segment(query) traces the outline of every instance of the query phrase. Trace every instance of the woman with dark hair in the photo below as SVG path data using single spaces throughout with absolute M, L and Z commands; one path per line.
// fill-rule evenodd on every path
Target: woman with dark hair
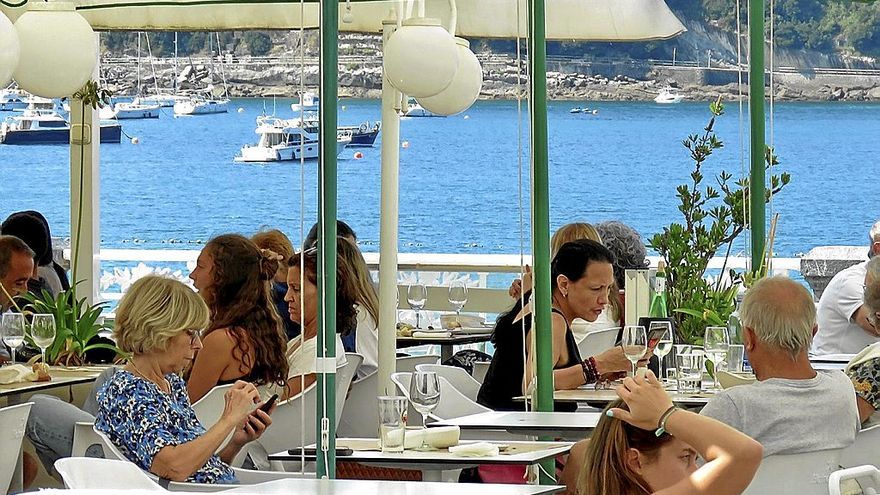
M 64 268 L 54 261 L 52 241 L 50 229 L 47 221 L 41 213 L 33 210 L 12 213 L 0 226 L 0 234 L 14 236 L 24 241 L 35 253 L 35 261 L 37 277 L 29 282 L 29 291 L 33 293 L 39 293 L 41 289 L 45 288 L 54 296 L 61 292 L 70 288 L 70 284 Z
M 196 268 L 189 274 L 196 288 L 210 309 L 211 321 L 202 337 L 203 347 L 196 356 L 187 384 L 190 401 L 195 402 L 215 386 L 242 380 L 259 385 L 283 385 L 287 376 L 287 363 L 284 354 L 286 340 L 282 324 L 269 292 L 268 281 L 274 277 L 279 265 L 278 255 L 267 251 L 261 252 L 253 242 L 239 234 L 225 234 L 210 240 L 198 257 Z
M 551 262 L 552 288 L 552 316 L 554 384 L 557 389 L 572 389 L 630 369 L 630 364 L 619 346 L 592 357 L 581 358 L 570 325 L 574 317 L 594 322 L 608 303 L 610 290 L 614 283 L 612 269 L 613 255 L 601 244 L 587 238 L 563 244 Z M 530 363 L 534 359 L 528 334 L 532 326 L 531 307 L 529 303 L 524 309 L 517 311 L 517 307 L 498 318 L 493 335 L 496 351 L 478 395 L 478 402 L 495 410 L 516 410 L 523 406 L 512 399 L 527 392 L 531 381 Z M 522 360 L 525 348 L 528 362 Z
M 350 341 L 352 342 L 351 351 L 362 355 L 364 359 L 357 371 L 357 377 L 362 378 L 378 369 L 378 336 L 379 304 L 375 286 L 373 285 L 368 266 L 356 244 L 342 237 L 345 242 L 338 242 L 338 253 L 340 258 L 344 260 L 350 269 L 356 291 L 356 299 L 357 321 Z M 342 343 L 348 348 L 345 338 Z
M 286 397 L 294 396 L 305 390 L 316 381 L 318 350 L 317 334 L 318 326 L 318 317 L 317 304 L 318 300 L 317 265 L 318 247 L 314 246 L 288 259 L 288 291 L 285 299 L 288 303 L 290 318 L 302 326 L 301 336 L 288 342 L 287 355 L 289 366 Z M 337 286 L 336 305 L 335 350 L 337 368 L 343 365 L 347 362 L 341 336 L 347 335 L 355 328 L 357 320 L 357 291 L 353 271 L 346 259 L 338 254 L 336 277 Z M 337 253 L 345 249 L 343 243 L 351 243 L 343 238 L 337 238 Z
M 577 495 L 728 495 L 739 494 L 748 487 L 761 462 L 764 449 L 758 442 L 719 421 L 674 407 L 668 395 L 650 370 L 645 377 L 627 378 L 617 391 L 622 399 L 611 403 L 601 417 L 587 445 L 582 468 L 578 469 L 576 489 L 568 491 Z M 579 467 L 570 458 L 565 471 Z M 696 462 L 698 455 L 707 461 L 698 468 Z

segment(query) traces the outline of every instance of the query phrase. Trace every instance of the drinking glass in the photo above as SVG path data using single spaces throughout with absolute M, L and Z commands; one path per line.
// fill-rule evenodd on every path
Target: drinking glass
M 379 439 L 382 452 L 403 452 L 405 445 L 406 416 L 407 406 L 407 399 L 404 397 L 392 396 L 378 396 L 379 420 Z
M 459 321 L 460 313 L 467 301 L 468 297 L 468 291 L 466 282 L 462 280 L 452 281 L 449 287 L 448 294 L 448 300 L 456 312 L 456 321 Z
M 3 342 L 11 348 L 11 363 L 15 364 L 16 349 L 23 343 L 25 332 L 25 318 L 23 314 L 9 312 L 2 315 L 2 319 L 0 319 L 0 328 Z
M 409 285 L 407 293 L 407 300 L 411 308 L 416 311 L 416 329 L 420 328 L 420 312 L 426 304 L 427 294 L 426 286 L 420 283 L 417 283 Z
M 646 355 L 647 351 L 647 338 L 644 326 L 631 326 L 624 326 L 621 344 L 625 355 L 632 364 L 632 371 L 634 377 L 636 372 L 636 363 Z
M 31 327 L 31 337 L 34 343 L 41 349 L 42 361 L 46 362 L 45 352 L 54 342 L 56 334 L 56 327 L 54 315 L 48 314 L 34 314 L 32 318 Z
M 692 352 L 676 354 L 676 377 L 677 391 L 681 393 L 694 393 L 699 392 L 701 388 L 705 357 L 703 353 Z
M 439 404 L 440 398 L 440 391 L 439 380 L 435 372 L 422 372 L 418 371 L 412 374 L 409 393 L 410 393 L 410 400 L 413 406 L 421 415 L 423 420 L 422 430 L 422 445 L 416 450 L 432 450 L 427 441 L 427 435 L 425 435 L 427 414 L 431 412 Z
M 719 363 L 723 362 L 727 355 L 730 343 L 728 331 L 727 327 L 711 326 L 706 328 L 704 336 L 704 351 L 707 359 L 713 363 L 714 388 L 716 391 L 719 387 L 717 375 L 718 367 Z
M 664 378 L 664 359 L 671 351 L 674 343 L 674 339 L 671 322 L 665 321 L 656 321 L 649 324 L 650 334 L 653 335 L 656 329 L 665 329 L 665 331 L 657 343 L 654 349 L 654 355 L 658 356 L 659 360 L 659 370 L 661 375 L 661 379 Z

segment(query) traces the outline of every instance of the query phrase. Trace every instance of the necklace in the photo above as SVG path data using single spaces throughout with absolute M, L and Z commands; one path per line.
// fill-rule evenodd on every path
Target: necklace
M 134 361 L 130 359 L 127 363 L 131 365 L 135 372 L 143 378 L 155 384 L 161 391 L 166 392 L 170 392 L 170 383 L 163 376 L 161 380 L 164 383 L 157 382 L 148 377 L 147 375 L 138 368 Z

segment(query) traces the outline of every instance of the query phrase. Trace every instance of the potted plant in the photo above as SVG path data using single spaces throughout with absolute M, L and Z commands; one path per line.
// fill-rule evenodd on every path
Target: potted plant
M 679 185 L 675 191 L 683 221 L 671 223 L 650 239 L 649 246 L 656 250 L 666 263 L 667 311 L 674 316 L 679 342 L 701 345 L 706 326 L 726 326 L 729 316 L 736 308 L 736 297 L 744 275 L 726 267 L 734 241 L 746 228 L 745 208 L 750 193 L 749 178 L 733 181 L 732 174 L 722 170 L 715 175 L 715 185 L 704 185 L 704 169 L 706 160 L 724 145 L 714 131 L 715 119 L 723 115 L 724 107 L 720 98 L 709 105 L 711 117 L 701 134 L 690 135 L 683 143 L 694 163 L 689 183 Z M 765 193 L 765 203 L 790 182 L 790 174 L 783 173 L 779 175 L 771 175 L 769 188 Z M 720 274 L 712 280 L 706 278 L 706 270 L 711 259 L 723 249 L 725 262 Z M 779 162 L 769 146 L 765 153 L 766 168 L 770 171 Z

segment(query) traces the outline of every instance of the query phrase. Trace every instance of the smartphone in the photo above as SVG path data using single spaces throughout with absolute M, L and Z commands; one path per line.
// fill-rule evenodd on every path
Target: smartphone
M 271 396 L 269 400 L 259 407 L 260 410 L 264 412 L 268 413 L 280 395 L 276 394 L 275 394 Z
M 645 327 L 647 329 L 647 347 L 649 352 L 652 352 L 666 332 L 666 327 L 656 327 L 653 329 L 650 328 L 652 322 L 656 322 L 660 321 L 667 322 L 671 322 L 671 318 L 663 318 L 641 317 L 640 316 L 638 324 Z
M 312 447 L 307 447 L 303 449 L 296 448 L 287 450 L 289 455 L 298 456 L 302 453 L 307 457 L 317 457 L 317 452 L 316 448 Z M 335 450 L 335 456 L 338 457 L 350 456 L 353 455 L 353 449 L 346 447 L 337 447 Z

